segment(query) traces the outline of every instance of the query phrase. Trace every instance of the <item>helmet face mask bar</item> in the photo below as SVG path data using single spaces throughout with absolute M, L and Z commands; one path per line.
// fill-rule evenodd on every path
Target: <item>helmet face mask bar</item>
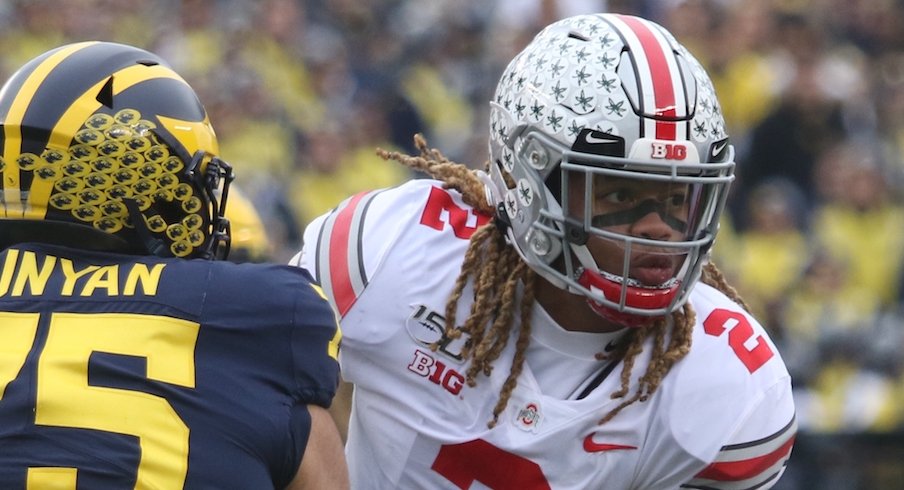
M 559 287 L 586 296 L 591 307 L 605 318 L 627 326 L 641 326 L 680 307 L 686 300 L 691 286 L 696 282 L 718 229 L 718 221 L 726 202 L 734 165 L 731 156 L 723 163 L 699 163 L 617 158 L 573 152 L 542 133 L 524 128 L 516 137 L 515 148 L 521 149 L 513 155 L 513 175 L 520 175 L 518 168 L 532 168 L 540 161 L 549 161 L 551 170 L 526 173 L 504 197 L 511 240 L 520 245 L 516 248 L 540 275 Z M 631 234 L 632 224 L 651 216 L 672 231 L 667 237 L 654 238 Z M 536 193 L 537 220 L 525 221 L 524 203 L 525 189 L 538 184 L 543 190 Z M 560 180 L 556 190 L 550 188 L 550 181 Z M 501 172 L 491 172 L 491 178 L 498 179 Z
M 692 284 L 697 281 L 718 230 L 718 220 L 725 205 L 732 176 L 733 162 L 714 164 L 686 163 L 617 159 L 566 152 L 561 163 L 565 235 L 570 254 L 564 254 L 564 275 L 569 288 L 587 296 L 591 306 L 600 314 L 623 324 L 633 324 L 632 316 L 657 317 L 666 315 L 685 303 Z M 635 318 L 639 324 L 646 323 L 643 318 Z M 577 243 L 568 237 L 579 236 Z M 581 229 L 568 231 L 576 225 Z
M 641 326 L 681 308 L 700 275 L 717 232 L 734 170 L 733 153 L 711 84 L 700 64 L 663 29 L 650 21 L 621 15 L 601 14 L 572 17 L 551 25 L 511 62 L 501 79 L 491 109 L 490 167 L 487 179 L 487 197 L 498 206 L 497 218 L 506 225 L 508 239 L 529 266 L 552 285 L 586 297 L 591 308 L 603 317 L 620 325 Z M 594 89 L 584 83 L 584 77 L 595 82 Z
M 199 243 L 197 238 L 193 239 L 198 246 L 193 246 L 191 234 L 198 232 L 194 225 L 179 226 L 168 225 L 164 233 L 169 240 L 154 235 L 155 230 L 151 228 L 161 214 L 167 214 L 170 218 L 164 221 L 178 220 L 185 207 L 175 208 L 169 205 L 173 199 L 159 201 L 144 210 L 139 207 L 139 200 L 125 196 L 122 200 L 128 210 L 128 218 L 144 248 L 153 255 L 164 256 L 189 256 L 211 260 L 225 260 L 229 255 L 231 240 L 231 230 L 229 221 L 225 215 L 230 186 L 235 177 L 231 165 L 217 157 L 199 149 L 192 157 L 189 164 L 182 170 L 182 178 L 200 191 L 200 201 L 208 204 L 199 208 L 197 212 L 209 226 L 204 228 L 209 230 L 209 237 L 204 241 Z

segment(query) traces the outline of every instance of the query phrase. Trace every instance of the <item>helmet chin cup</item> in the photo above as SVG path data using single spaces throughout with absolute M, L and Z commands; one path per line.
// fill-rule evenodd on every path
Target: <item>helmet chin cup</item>
M 593 300 L 588 298 L 587 303 L 593 311 L 605 319 L 613 323 L 630 328 L 642 328 L 650 325 L 659 317 L 654 317 L 642 316 L 619 311 L 606 306 Z
M 600 274 L 584 269 L 578 277 L 578 283 L 585 288 L 593 292 L 599 291 L 610 302 L 620 306 L 622 292 L 625 288 L 625 294 L 624 307 L 641 310 L 667 312 L 680 291 L 680 282 L 676 281 L 671 282 L 670 286 L 661 288 L 649 288 L 629 285 L 609 279 Z M 608 305 L 588 297 L 587 301 L 592 310 L 607 320 L 624 326 L 637 328 L 649 325 L 656 319 L 664 315 L 653 316 L 636 314 L 617 307 Z

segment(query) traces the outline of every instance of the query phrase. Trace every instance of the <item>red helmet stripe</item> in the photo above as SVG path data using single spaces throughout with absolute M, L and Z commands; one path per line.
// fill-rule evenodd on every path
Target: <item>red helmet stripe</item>
M 638 18 L 629 16 L 618 16 L 636 37 L 652 81 L 653 97 L 655 104 L 654 110 L 644 110 L 647 114 L 652 113 L 658 116 L 670 118 L 677 118 L 675 84 L 673 77 L 674 65 L 670 65 L 667 53 L 671 54 L 671 48 L 663 38 L 655 34 L 648 23 Z M 659 139 L 673 140 L 677 138 L 676 130 L 677 126 L 676 122 L 657 120 L 655 124 L 655 137 Z M 638 64 L 640 70 L 643 66 Z M 640 52 L 636 56 L 641 57 Z

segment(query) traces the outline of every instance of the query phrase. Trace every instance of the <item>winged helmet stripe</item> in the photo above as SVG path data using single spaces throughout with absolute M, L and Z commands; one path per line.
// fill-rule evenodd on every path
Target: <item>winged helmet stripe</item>
M 161 78 L 169 78 L 185 82 L 171 70 L 160 65 L 149 66 L 138 64 L 127 67 L 98 82 L 87 90 L 75 101 L 69 106 L 59 119 L 47 144 L 48 148 L 68 149 L 71 142 L 63 140 L 76 132 L 88 117 L 100 108 L 101 104 L 97 99 L 97 95 L 103 86 L 112 78 L 113 96 L 144 81 Z M 46 204 L 53 189 L 53 180 L 36 179 L 31 186 L 28 204 L 25 213 L 26 218 L 43 218 L 47 210 Z M 199 130 L 198 134 L 205 134 Z
M 4 211 L 6 217 L 17 216 L 23 212 L 23 204 L 19 198 L 21 187 L 21 173 L 16 166 L 15 160 L 22 151 L 22 140 L 21 127 L 30 103 L 48 74 L 57 66 L 71 55 L 76 52 L 91 46 L 95 42 L 85 42 L 71 45 L 55 51 L 44 59 L 36 66 L 30 69 L 18 90 L 16 97 L 6 113 L 2 115 L 4 123 L 2 157 L 6 164 L 3 173 L 3 181 Z

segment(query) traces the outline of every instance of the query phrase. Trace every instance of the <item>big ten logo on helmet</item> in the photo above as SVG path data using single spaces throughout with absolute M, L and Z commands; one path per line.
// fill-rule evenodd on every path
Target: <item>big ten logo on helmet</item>
M 656 159 L 679 160 L 686 160 L 688 153 L 687 148 L 684 144 L 676 143 L 671 143 L 651 142 L 651 158 Z
M 630 152 L 629 158 L 638 159 L 700 162 L 699 155 L 695 145 L 687 141 L 677 141 L 647 138 L 640 138 L 633 145 Z
M 440 357 L 450 360 L 457 364 L 462 364 L 462 350 L 467 340 L 466 334 L 456 339 L 449 338 L 445 333 L 445 318 L 437 312 L 424 305 L 417 305 L 406 323 L 407 332 L 418 343 L 431 349 L 427 351 L 416 348 L 412 362 L 407 366 L 410 371 L 442 387 L 451 394 L 456 395 L 460 392 L 464 384 L 464 376 L 444 362 Z

